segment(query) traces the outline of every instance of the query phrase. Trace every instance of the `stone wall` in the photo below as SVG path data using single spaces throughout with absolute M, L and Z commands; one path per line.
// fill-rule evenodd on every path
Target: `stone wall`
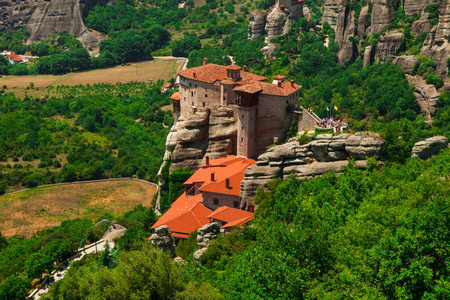
M 282 145 L 271 148 L 265 153 L 259 156 L 256 165 L 251 166 L 246 170 L 244 179 L 241 183 L 241 208 L 246 209 L 252 201 L 258 187 L 263 186 L 270 180 L 276 178 L 285 178 L 294 175 L 302 180 L 307 180 L 333 170 L 341 172 L 344 166 L 348 164 L 347 158 L 353 158 L 357 167 L 365 168 L 366 164 L 365 157 L 380 156 L 384 141 L 378 134 L 366 132 L 361 132 L 354 135 L 346 134 L 335 135 L 327 134 L 318 135 L 315 141 L 302 145 L 300 145 L 296 138 L 292 138 L 289 142 Z
M 236 201 L 239 205 L 240 200 L 239 196 L 220 194 L 209 192 L 202 192 L 203 198 L 203 204 L 209 208 L 213 210 L 215 210 L 220 207 L 222 206 L 235 207 L 235 203 Z M 218 203 L 216 206 L 214 203 L 214 199 L 218 199 Z
M 181 77 L 180 80 L 180 119 L 183 120 L 187 118 L 190 115 L 194 113 L 194 110 L 200 111 L 204 111 L 210 109 L 214 109 L 220 106 L 220 88 L 207 83 L 192 80 Z

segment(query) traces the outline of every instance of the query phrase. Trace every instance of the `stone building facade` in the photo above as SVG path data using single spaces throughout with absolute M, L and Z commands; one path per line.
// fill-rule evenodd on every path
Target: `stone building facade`
M 255 157 L 265 151 L 267 147 L 274 144 L 277 140 L 282 141 L 285 137 L 285 133 L 288 129 L 294 117 L 292 113 L 297 104 L 300 86 L 292 82 L 286 82 L 284 76 L 276 76 L 272 83 L 266 82 L 266 78 L 246 71 L 246 67 L 242 68 L 236 65 L 224 66 L 209 64 L 205 60 L 203 66 L 188 69 L 178 72 L 179 78 L 179 100 L 174 100 L 174 110 L 176 115 L 180 120 L 184 120 L 200 111 L 213 111 L 221 107 L 231 108 L 232 116 L 237 123 L 237 136 L 236 155 L 247 157 Z

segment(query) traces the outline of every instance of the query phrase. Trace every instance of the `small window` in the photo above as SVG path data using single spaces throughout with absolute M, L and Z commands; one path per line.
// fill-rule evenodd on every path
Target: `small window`
M 242 115 L 242 118 L 244 118 L 244 115 Z
M 205 94 L 205 98 L 209 97 L 207 96 L 209 95 Z
M 192 87 L 192 83 L 189 83 L 189 86 Z
M 241 129 L 243 130 L 244 128 L 242 125 Z
M 192 100 L 192 106 L 194 106 L 194 102 Z
M 243 138 L 241 138 L 242 143 L 243 142 Z
M 195 88 L 197 88 L 197 84 L 195 84 Z
M 191 92 L 191 97 L 193 97 L 193 92 Z
M 213 201 L 214 205 L 218 205 L 219 204 L 219 200 L 218 199 L 214 199 Z
M 239 206 L 239 202 L 238 201 L 234 201 L 234 208 L 238 208 Z
M 203 102 L 203 107 L 205 107 L 205 102 Z

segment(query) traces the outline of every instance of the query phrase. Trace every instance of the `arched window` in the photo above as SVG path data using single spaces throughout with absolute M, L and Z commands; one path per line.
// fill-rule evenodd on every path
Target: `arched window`
M 214 205 L 219 205 L 219 201 L 216 197 L 213 201 Z

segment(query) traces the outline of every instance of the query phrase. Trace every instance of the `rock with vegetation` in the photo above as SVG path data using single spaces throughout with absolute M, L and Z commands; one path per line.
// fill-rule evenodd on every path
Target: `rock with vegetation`
M 174 243 L 172 236 L 169 231 L 169 227 L 167 225 L 163 225 L 157 228 L 156 228 L 154 233 L 150 237 L 152 245 L 156 248 L 159 248 L 160 250 L 174 254 L 175 250 Z
M 331 134 L 319 134 L 314 141 L 301 145 L 295 137 L 287 143 L 271 148 L 265 153 L 259 156 L 256 165 L 251 166 L 246 170 L 244 179 L 241 183 L 241 207 L 247 207 L 251 202 L 256 193 L 257 188 L 264 185 L 270 180 L 276 178 L 287 178 L 292 175 L 303 180 L 308 180 L 317 176 L 333 170 L 340 173 L 348 163 L 347 159 L 352 158 L 356 160 L 356 167 L 365 169 L 367 157 L 380 156 L 382 152 L 384 141 L 379 134 L 367 132 L 359 132 L 354 135 L 348 134 L 333 135 Z
M 375 59 L 375 63 L 383 63 L 394 60 L 396 58 L 397 52 L 401 45 L 403 41 L 403 33 L 391 33 L 380 37 L 376 46 Z
M 422 159 L 428 159 L 439 154 L 441 150 L 447 148 L 449 144 L 447 138 L 443 136 L 435 136 L 422 141 L 421 141 L 415 144 L 412 150 L 412 157 L 418 157 Z
M 202 228 L 198 229 L 197 238 L 197 244 L 202 247 L 208 247 L 212 240 L 216 239 L 217 237 L 220 233 L 220 223 L 216 222 L 215 222 L 204 225 Z

